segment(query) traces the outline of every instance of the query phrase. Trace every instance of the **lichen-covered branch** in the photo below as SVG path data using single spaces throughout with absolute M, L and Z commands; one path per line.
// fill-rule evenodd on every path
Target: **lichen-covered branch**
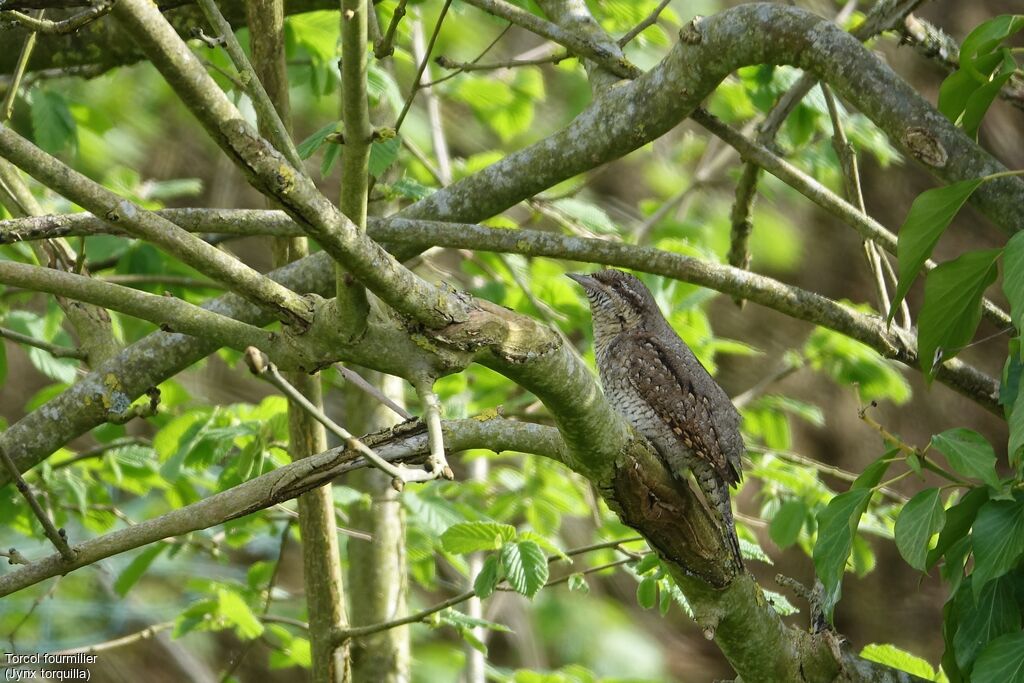
M 119 0 L 111 14 L 132 30 L 133 36 L 185 105 L 201 123 L 211 138 L 240 168 L 254 187 L 280 204 L 331 257 L 394 309 L 428 326 L 438 327 L 465 317 L 465 311 L 459 301 L 419 278 L 363 233 L 320 193 L 310 178 L 292 168 L 282 156 L 251 127 L 156 8 L 145 0 Z
M 756 273 L 648 247 L 530 230 L 504 230 L 469 224 L 404 219 L 396 216 L 386 219 L 369 219 L 369 234 L 374 239 L 394 244 L 413 253 L 436 246 L 565 259 L 628 268 L 690 282 L 738 298 L 747 299 L 792 317 L 836 330 L 867 344 L 884 356 L 917 369 L 917 352 L 913 341 L 898 331 L 889 330 L 881 318 L 864 314 L 817 294 Z M 222 227 L 260 232 L 261 216 L 267 230 L 282 234 L 297 230 L 281 212 L 211 210 L 206 221 L 202 209 L 166 210 L 167 215 L 198 232 L 216 232 Z M 853 210 L 827 189 L 779 159 L 757 157 L 758 162 L 786 179 L 827 208 L 834 207 L 856 227 L 888 249 L 895 250 L 895 237 L 867 216 Z M 997 381 L 954 358 L 943 365 L 936 376 L 943 383 L 999 415 Z M 102 228 L 101 222 L 89 217 L 53 217 L 54 230 L 79 234 Z M 21 235 L 47 234 L 47 221 L 28 219 L 21 221 L 0 222 L 0 243 L 6 229 Z M 760 148 L 748 141 L 741 146 L 729 128 L 719 132 L 745 155 Z M 985 309 L 987 316 L 998 324 L 1008 325 L 1007 315 L 990 303 Z
M 366 465 L 355 450 L 336 448 L 297 461 L 230 489 L 147 521 L 74 545 L 75 559 L 69 563 L 58 554 L 36 561 L 0 576 L 0 598 L 51 577 L 64 574 L 111 556 L 167 538 L 214 526 L 253 513 L 292 498 Z M 555 428 L 498 419 L 488 420 L 465 419 L 446 422 L 444 432 L 446 443 L 454 450 L 484 448 L 535 453 L 558 459 L 562 458 L 565 449 Z M 363 438 L 365 442 L 390 462 L 409 462 L 424 458 L 430 452 L 426 427 L 414 422 Z
M 283 319 L 295 322 L 308 322 L 310 315 L 309 304 L 292 291 L 278 285 L 253 269 L 170 222 L 115 194 L 36 147 L 6 126 L 0 125 L 0 156 L 68 199 L 111 222 L 119 223 L 134 236 L 147 240 L 254 302 L 275 308 Z

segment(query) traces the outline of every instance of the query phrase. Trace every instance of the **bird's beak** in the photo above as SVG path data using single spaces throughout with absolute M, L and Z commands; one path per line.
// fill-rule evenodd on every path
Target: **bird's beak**
M 599 283 L 594 278 L 589 275 L 580 273 L 568 273 L 565 275 L 582 286 L 587 290 L 596 290 L 600 289 Z

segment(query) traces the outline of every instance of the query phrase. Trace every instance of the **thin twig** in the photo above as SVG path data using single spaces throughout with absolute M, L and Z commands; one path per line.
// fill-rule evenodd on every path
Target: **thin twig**
M 14 103 L 22 81 L 26 73 L 28 64 L 36 42 L 37 32 L 32 32 L 26 37 L 12 76 L 9 88 L 0 111 L 0 124 L 6 123 L 12 116 Z M 37 17 L 42 18 L 44 11 L 38 11 Z
M 432 381 L 425 380 L 417 384 L 416 390 L 424 405 L 430 451 L 425 467 L 427 472 L 438 473 L 446 479 L 454 481 L 454 474 L 446 459 L 441 420 L 441 404 L 439 398 L 434 390 Z
M 661 13 L 672 0 L 662 0 L 662 2 L 643 20 L 620 38 L 616 41 L 620 47 L 624 47 L 637 36 L 649 27 L 656 24 Z
M 174 627 L 175 621 L 168 621 L 151 625 L 136 632 L 106 641 L 90 645 L 56 651 L 50 654 L 54 656 L 68 656 L 78 654 L 93 654 L 107 651 L 133 644 L 137 642 L 149 639 L 164 631 Z
M 820 87 L 825 99 L 833 131 L 832 145 L 839 161 L 847 201 L 863 214 L 867 213 L 862 191 L 856 152 L 846 135 L 838 103 L 827 83 L 821 82 Z M 878 247 L 872 240 L 863 240 L 862 245 L 876 291 L 880 313 L 885 314 L 889 311 L 891 304 Z
M 271 132 L 271 141 L 275 148 L 285 156 L 297 172 L 304 173 L 304 166 L 286 127 L 237 39 L 231 26 L 220 11 L 214 0 L 197 0 L 200 8 L 213 29 L 219 32 L 224 41 L 224 46 L 233 64 L 239 73 L 242 86 L 252 102 L 259 120 L 265 129 Z
M 451 0 L 445 0 L 426 48 L 423 59 L 420 62 L 412 87 L 394 127 L 396 132 L 400 130 L 402 124 L 414 100 L 416 95 L 421 88 L 422 79 L 448 10 L 451 4 Z
M 402 465 L 396 466 L 386 461 L 346 430 L 332 420 L 321 410 L 314 405 L 281 376 L 277 369 L 262 352 L 254 347 L 248 347 L 244 357 L 253 374 L 267 381 L 284 393 L 289 400 L 312 416 L 336 436 L 344 441 L 348 447 L 358 451 L 372 464 L 393 478 L 393 485 L 400 490 L 407 482 L 420 482 L 434 479 L 442 473 L 438 471 L 432 472 L 415 469 L 409 469 Z
M 335 631 L 332 638 L 336 644 L 348 640 L 362 637 L 405 625 L 421 622 L 433 614 L 471 599 L 477 595 L 476 590 L 468 590 L 425 609 L 395 620 Z M 546 582 L 544 588 L 566 582 L 574 575 L 588 575 L 637 561 L 638 557 L 648 553 L 628 553 L 625 558 L 569 574 Z M 597 544 L 566 552 L 565 555 L 570 557 L 593 550 L 611 547 L 642 539 L 638 537 L 619 541 Z M 549 556 L 548 563 L 563 559 L 559 556 Z M 507 590 L 500 587 L 495 590 Z
M 514 25 L 509 22 L 496 37 L 473 59 L 467 63 L 458 64 L 449 60 L 442 55 L 435 59 L 435 63 L 444 68 L 454 68 L 447 65 L 456 64 L 457 71 L 453 73 L 428 83 L 424 83 L 422 87 L 429 87 L 453 78 L 464 71 L 471 70 L 501 39 L 510 29 Z
M 42 19 L 42 12 L 37 18 L 15 10 L 0 11 L 0 20 L 11 19 L 34 33 L 39 33 L 49 35 L 60 35 L 72 33 L 89 23 L 109 13 L 113 6 L 113 2 L 100 3 L 78 14 L 59 21 L 54 21 Z
M 51 469 L 56 470 L 73 465 L 82 461 L 100 456 L 111 450 L 127 446 L 138 445 L 149 445 L 150 441 L 137 437 L 123 437 L 96 446 L 82 451 L 70 458 L 53 464 Z
M 29 505 L 35 515 L 40 522 L 46 535 L 66 562 L 74 562 L 77 553 L 69 547 L 64 529 L 57 529 L 41 506 L 25 480 L 4 447 L 0 444 L 0 456 L 11 477 L 15 482 L 17 488 Z
M 374 56 L 378 59 L 382 59 L 393 54 L 394 50 L 394 39 L 399 23 L 406 13 L 406 8 L 407 0 L 399 0 L 385 33 L 381 39 L 374 44 Z
M 4 327 L 0 327 L 0 338 L 5 338 L 17 343 L 28 345 L 45 351 L 56 358 L 72 358 L 82 360 L 88 359 L 86 352 L 78 348 L 65 347 L 60 345 L 49 343 Z
M 532 59 L 512 59 L 500 62 L 479 64 L 475 62 L 464 63 L 454 62 L 443 56 L 436 58 L 435 62 L 440 66 L 447 69 L 457 69 L 456 73 L 429 83 L 433 85 L 439 83 L 462 72 L 481 71 L 516 68 L 549 64 L 556 64 L 566 59 L 572 58 L 571 54 L 566 51 L 559 51 L 551 55 Z
M 356 388 L 374 399 L 394 412 L 405 420 L 410 420 L 415 417 L 403 407 L 389 397 L 378 388 L 366 380 L 356 372 L 340 364 L 335 364 L 334 368 L 344 380 L 350 383 Z

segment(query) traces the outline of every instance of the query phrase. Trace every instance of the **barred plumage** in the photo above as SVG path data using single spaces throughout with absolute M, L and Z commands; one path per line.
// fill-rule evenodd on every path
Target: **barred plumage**
M 672 473 L 685 481 L 691 471 L 711 511 L 718 520 L 726 540 L 737 561 L 742 563 L 729 497 L 729 486 L 739 483 L 741 476 L 741 458 L 745 450 L 739 428 L 740 416 L 728 397 L 664 318 L 649 290 L 635 277 L 620 271 L 609 269 L 589 275 L 569 275 L 585 288 L 592 311 L 596 360 L 605 394 L 612 406 L 651 442 Z

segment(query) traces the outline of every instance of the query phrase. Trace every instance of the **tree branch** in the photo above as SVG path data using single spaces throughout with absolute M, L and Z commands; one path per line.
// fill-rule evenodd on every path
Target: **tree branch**
M 0 598 L 54 576 L 67 573 L 109 557 L 162 539 L 203 529 L 262 510 L 295 497 L 349 472 L 367 466 L 354 449 L 336 448 L 292 463 L 220 493 L 146 521 L 75 545 L 72 549 L 77 553 L 73 562 L 65 562 L 58 553 L 0 576 Z M 497 419 L 485 420 L 466 419 L 445 422 L 444 438 L 452 450 L 487 448 L 497 451 L 510 450 L 534 453 L 560 460 L 564 458 L 565 447 L 556 428 Z M 421 423 L 412 423 L 364 437 L 364 441 L 388 462 L 408 462 L 422 459 L 430 453 L 426 428 Z

